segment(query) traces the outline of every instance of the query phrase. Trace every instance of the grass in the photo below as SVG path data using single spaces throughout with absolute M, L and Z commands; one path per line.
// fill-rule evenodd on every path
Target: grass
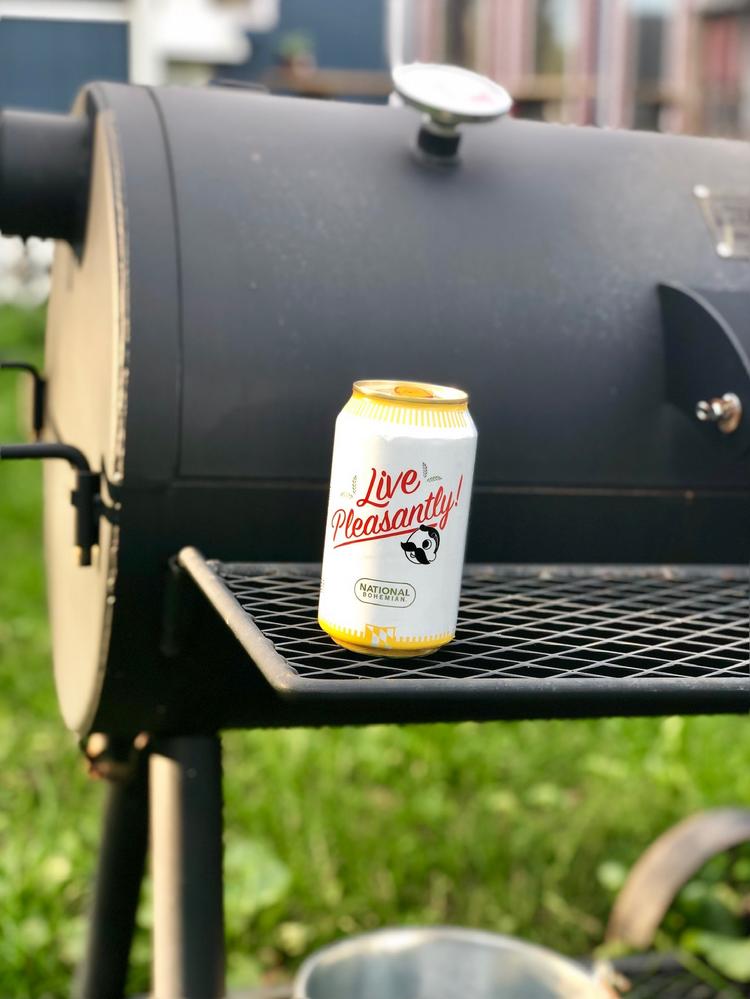
M 227 909 L 230 982 L 239 983 L 289 974 L 308 951 L 341 935 L 390 924 L 455 923 L 520 935 L 570 954 L 586 953 L 599 944 L 613 895 L 628 867 L 658 832 L 698 808 L 750 800 L 750 728 L 744 718 L 626 720 L 234 733 L 225 736 Z M 81 952 L 103 788 L 88 781 L 72 737 L 64 730 L 55 705 L 46 622 L 40 544 L 40 476 L 35 465 L 20 463 L 0 470 L 0 996 L 16 999 L 68 996 L 72 969 Z M 738 933 L 740 899 L 727 901 L 727 869 L 713 867 L 671 918 L 666 929 L 676 938 L 695 925 L 723 930 L 730 915 Z M 0 309 L 0 356 L 39 358 L 42 316 Z M 17 410 L 11 375 L 0 382 L 0 441 L 18 437 Z M 131 984 L 135 991 L 148 982 L 148 907 L 144 904 Z

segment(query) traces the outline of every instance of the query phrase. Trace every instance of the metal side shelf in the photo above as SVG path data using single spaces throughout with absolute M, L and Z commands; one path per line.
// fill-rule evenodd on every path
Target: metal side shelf
M 332 724 L 421 720 L 581 717 L 683 713 L 743 713 L 750 710 L 750 572 L 743 566 L 544 566 L 470 565 L 466 567 L 456 640 L 433 655 L 407 659 L 357 655 L 336 645 L 316 624 L 319 566 L 288 563 L 265 564 L 207 561 L 193 548 L 179 554 L 178 563 L 204 595 L 287 710 L 269 724 Z

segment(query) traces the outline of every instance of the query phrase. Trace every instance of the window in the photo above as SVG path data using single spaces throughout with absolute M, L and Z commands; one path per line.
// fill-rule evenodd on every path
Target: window
M 444 24 L 445 32 L 445 61 L 457 65 L 472 67 L 476 65 L 477 54 L 476 49 L 476 38 L 477 34 L 476 21 L 480 0 L 445 0 Z

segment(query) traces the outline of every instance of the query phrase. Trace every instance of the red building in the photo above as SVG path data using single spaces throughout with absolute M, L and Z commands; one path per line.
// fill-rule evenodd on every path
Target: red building
M 445 61 L 471 66 L 502 82 L 516 98 L 520 114 L 574 123 L 750 136 L 750 0 L 411 0 L 391 0 L 392 20 L 401 26 L 389 39 L 396 58 L 413 58 Z
M 692 63 L 695 68 L 693 75 L 693 127 L 698 131 L 721 135 L 750 137 L 750 2 L 742 0 L 697 0 L 694 4 L 695 33 Z

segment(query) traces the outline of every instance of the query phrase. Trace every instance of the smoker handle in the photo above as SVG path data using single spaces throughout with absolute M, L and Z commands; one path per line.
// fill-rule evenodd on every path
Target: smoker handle
M 78 472 L 91 473 L 90 466 L 84 454 L 75 446 L 58 443 L 33 443 L 28 444 L 0 445 L 0 459 L 62 459 L 68 461 Z
M 91 471 L 88 461 L 83 453 L 73 446 L 59 443 L 31 443 L 33 444 L 0 445 L 0 460 L 47 459 L 58 459 L 67 461 L 76 471 L 76 487 L 71 494 L 71 502 L 76 512 L 75 543 L 79 553 L 79 565 L 89 567 L 92 563 L 92 551 L 99 541 L 99 516 L 104 510 L 100 494 L 100 475 Z
M 45 380 L 36 367 L 28 362 L 20 361 L 0 361 L 0 370 L 19 371 L 28 375 L 32 380 L 33 387 L 32 406 L 32 426 L 36 440 L 39 441 L 43 429 L 46 385 Z
M 62 239 L 77 247 L 82 243 L 85 229 L 89 187 L 91 152 L 91 124 L 87 117 L 0 109 L 0 230 L 6 235 Z

